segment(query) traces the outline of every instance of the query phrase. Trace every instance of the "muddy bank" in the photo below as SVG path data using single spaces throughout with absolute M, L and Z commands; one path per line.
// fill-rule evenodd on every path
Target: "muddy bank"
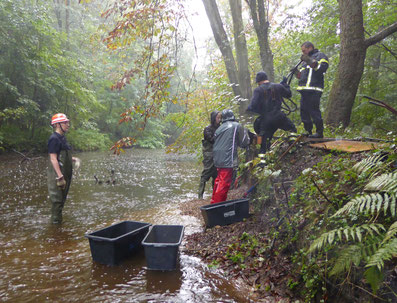
M 241 222 L 226 226 L 218 226 L 208 229 L 204 229 L 204 223 L 199 207 L 210 203 L 210 200 L 195 200 L 183 204 L 182 213 L 194 216 L 201 220 L 204 231 L 187 236 L 185 248 L 186 253 L 199 257 L 208 265 L 221 269 L 227 278 L 241 281 L 245 284 L 247 291 L 246 295 L 254 302 L 293 302 L 299 299 L 289 286 L 291 282 L 299 279 L 294 273 L 290 247 L 280 240 L 282 232 L 281 224 L 298 210 L 288 206 L 288 196 L 293 190 L 293 181 L 300 175 L 303 170 L 316 164 L 322 159 L 325 153 L 324 151 L 312 149 L 305 145 L 298 145 L 277 164 L 282 173 L 278 176 L 279 186 L 274 185 L 272 189 L 272 198 L 265 201 L 253 202 L 255 196 L 251 196 L 250 208 L 251 217 Z M 255 180 L 229 192 L 228 200 L 241 198 Z M 287 208 L 286 214 L 282 215 L 279 210 Z M 284 150 L 289 146 L 285 145 Z
M 235 280 L 240 289 L 245 289 L 243 296 L 254 302 L 289 302 L 292 295 L 284 286 L 288 281 L 291 276 L 291 266 L 288 258 L 282 255 L 265 255 L 260 247 L 262 245 L 248 244 L 250 238 L 254 236 L 256 241 L 270 245 L 274 240 L 268 235 L 270 226 L 266 222 L 267 219 L 259 213 L 254 213 L 253 209 L 250 209 L 251 217 L 241 222 L 226 226 L 217 226 L 206 230 L 200 210 L 200 206 L 209 204 L 211 200 L 193 200 L 182 204 L 182 213 L 185 215 L 190 215 L 195 217 L 201 221 L 203 228 L 202 232 L 196 233 L 185 237 L 184 253 L 200 257 L 205 263 L 211 267 L 221 269 L 225 276 L 229 280 Z M 236 243 L 245 243 L 253 246 L 249 256 L 231 256 L 228 251 L 229 247 L 236 248 Z M 247 184 L 229 192 L 228 199 L 240 199 L 249 188 Z M 241 267 L 241 263 L 246 264 Z
M 302 282 L 302 271 L 297 270 L 297 262 L 293 259 L 298 256 L 297 252 L 306 247 L 310 238 L 313 234 L 313 226 L 318 225 L 319 219 L 327 208 L 327 201 L 319 201 L 326 196 L 322 190 L 319 200 L 308 208 L 306 215 L 302 215 L 303 206 L 298 203 L 290 203 L 292 194 L 296 196 L 304 194 L 296 190 L 297 185 L 296 180 L 306 168 L 311 168 L 323 160 L 334 163 L 342 161 L 343 156 L 346 161 L 357 162 L 367 156 L 363 153 L 349 154 L 343 154 L 311 148 L 306 144 L 300 143 L 283 155 L 289 144 L 281 145 L 275 154 L 272 170 L 280 170 L 280 174 L 272 180 L 268 187 L 262 184 L 257 186 L 258 192 L 250 197 L 251 217 L 243 221 L 226 226 L 217 226 L 206 230 L 199 207 L 210 203 L 210 200 L 195 200 L 182 204 L 182 213 L 197 217 L 202 222 L 202 231 L 185 237 L 185 253 L 199 257 L 210 267 L 221 269 L 228 280 L 242 281 L 247 289 L 246 296 L 250 298 L 252 302 L 293 302 L 305 300 L 307 296 L 299 289 Z M 242 198 L 247 190 L 252 185 L 253 181 L 229 192 L 228 200 Z M 344 183 L 343 192 L 347 197 L 353 194 L 349 185 Z M 317 301 L 324 299 L 320 291 L 313 299 Z M 327 166 L 323 164 L 323 169 L 327 170 Z M 338 295 L 336 291 L 333 295 Z M 331 180 L 329 184 L 332 187 Z

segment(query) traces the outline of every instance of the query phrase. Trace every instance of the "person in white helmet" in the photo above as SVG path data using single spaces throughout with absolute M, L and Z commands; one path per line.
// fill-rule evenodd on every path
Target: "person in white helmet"
M 77 157 L 72 157 L 71 148 L 66 139 L 65 134 L 69 131 L 70 123 L 66 115 L 62 113 L 58 113 L 53 116 L 51 120 L 51 125 L 55 131 L 51 135 L 48 141 L 48 145 L 49 163 L 47 173 L 48 180 L 47 181 L 49 195 L 52 204 L 51 217 L 51 222 L 55 224 L 60 224 L 62 221 L 62 211 L 64 206 L 71 182 L 73 169 L 73 162 L 75 162 L 76 169 L 78 168 L 80 161 Z

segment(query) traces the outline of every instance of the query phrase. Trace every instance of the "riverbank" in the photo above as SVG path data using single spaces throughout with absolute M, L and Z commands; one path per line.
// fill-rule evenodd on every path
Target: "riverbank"
M 366 177 L 360 176 L 355 166 L 374 154 L 371 151 L 367 153 L 343 153 L 313 148 L 304 143 L 299 143 L 287 152 L 288 144 L 280 145 L 269 157 L 269 165 L 264 170 L 253 172 L 253 177 L 259 180 L 256 190 L 250 197 L 251 217 L 243 221 L 226 226 L 221 226 L 205 229 L 199 206 L 210 204 L 209 200 L 194 200 L 183 204 L 181 213 L 197 217 L 202 223 L 203 228 L 201 232 L 186 236 L 185 241 L 185 253 L 199 257 L 207 266 L 220 269 L 228 280 L 243 281 L 248 291 L 244 294 L 254 302 L 314 302 L 375 302 L 371 292 L 371 287 L 364 276 L 365 264 L 351 269 L 355 272 L 354 276 L 348 272 L 340 277 L 332 277 L 327 273 L 333 269 L 335 260 L 344 247 L 342 243 L 334 243 L 332 254 L 326 251 L 309 252 L 309 248 L 315 239 L 328 230 L 335 228 L 335 223 L 331 218 L 336 211 L 355 196 L 362 194 L 363 183 L 369 182 Z M 228 200 L 242 198 L 249 185 L 230 191 Z M 393 278 L 390 274 L 390 266 L 385 282 Z M 269 177 L 267 170 L 275 172 L 274 177 Z
M 254 302 L 295 302 L 298 298 L 288 285 L 292 282 L 300 279 L 294 272 L 290 248 L 280 239 L 287 233 L 281 225 L 284 223 L 286 216 L 292 216 L 297 210 L 293 207 L 288 207 L 288 196 L 293 190 L 292 184 L 305 168 L 312 167 L 324 158 L 325 152 L 320 150 L 316 150 L 302 144 L 297 146 L 283 157 L 282 161 L 277 160 L 277 168 L 281 172 L 278 178 L 274 179 L 270 188 L 265 188 L 265 184 L 258 184 L 257 191 L 250 194 L 250 208 L 251 217 L 241 222 L 226 226 L 205 229 L 199 207 L 210 203 L 210 200 L 196 200 L 184 203 L 182 213 L 197 217 L 203 223 L 203 231 L 186 237 L 186 253 L 199 257 L 208 265 L 221 269 L 228 279 L 237 279 L 243 281 L 248 291 L 247 295 Z M 242 198 L 252 184 L 243 184 L 239 188 L 231 190 L 228 196 L 228 200 Z M 282 143 L 275 155 L 280 154 L 288 148 L 288 143 Z M 271 191 L 271 195 L 267 194 L 262 194 L 267 191 Z
M 250 256 L 233 256 L 229 255 L 229 248 L 236 249 L 236 243 L 242 243 L 255 235 L 255 241 L 270 244 L 272 240 L 269 235 L 270 231 L 269 227 L 262 216 L 250 209 L 251 217 L 243 221 L 226 226 L 217 226 L 209 229 L 205 229 L 204 221 L 199 207 L 210 203 L 210 198 L 202 200 L 194 200 L 184 203 L 181 210 L 183 215 L 188 215 L 196 217 L 202 224 L 204 231 L 186 236 L 184 248 L 185 253 L 201 258 L 210 267 L 220 269 L 228 280 L 234 280 L 238 286 L 239 290 L 244 290 L 241 294 L 245 301 L 248 298 L 251 302 L 282 303 L 289 303 L 293 294 L 289 290 L 284 287 L 291 276 L 291 265 L 287 257 L 283 255 L 263 256 L 259 247 L 253 247 Z M 241 199 L 249 188 L 249 185 L 242 185 L 238 189 L 234 189 L 229 192 L 228 200 L 237 199 Z M 239 261 L 249 264 L 246 268 L 242 268 Z M 236 260 L 241 257 L 245 259 Z M 252 267 L 256 267 L 254 271 Z

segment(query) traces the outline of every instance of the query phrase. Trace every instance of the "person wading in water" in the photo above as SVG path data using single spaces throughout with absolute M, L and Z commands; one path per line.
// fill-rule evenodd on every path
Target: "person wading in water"
M 77 170 L 80 164 L 80 158 L 72 157 L 71 148 L 67 142 L 65 136 L 69 129 L 70 123 L 66 115 L 62 113 L 58 113 L 53 116 L 51 120 L 51 125 L 54 131 L 51 135 L 48 141 L 48 145 L 49 163 L 47 173 L 48 180 L 47 181 L 49 195 L 52 204 L 51 217 L 51 222 L 55 224 L 60 224 L 62 221 L 62 211 L 64 206 L 71 182 L 73 170 L 73 166 L 72 163 L 75 162 L 75 167 Z

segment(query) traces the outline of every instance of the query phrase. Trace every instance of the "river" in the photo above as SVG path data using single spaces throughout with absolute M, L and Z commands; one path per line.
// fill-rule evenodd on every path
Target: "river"
M 195 198 L 201 167 L 192 156 L 167 154 L 161 150 L 130 149 L 118 157 L 108 152 L 93 152 L 76 154 L 82 161 L 80 169 L 75 173 L 63 213 L 63 225 L 56 226 L 49 223 L 50 203 L 47 195 L 46 174 L 47 159 L 45 154 L 41 158 L 22 162 L 23 157 L 16 155 L 3 155 L 0 159 L 0 197 L 1 201 L 0 218 L 0 301 L 5 302 L 194 302 L 245 302 L 235 285 L 223 278 L 219 272 L 208 268 L 197 258 L 184 254 L 180 247 L 179 267 L 174 271 L 164 272 L 147 270 L 143 251 L 117 266 L 108 266 L 96 263 L 92 259 L 86 234 L 125 220 L 129 220 L 157 224 L 176 224 L 185 226 L 185 235 L 200 231 L 202 227 L 196 218 L 180 215 L 180 204 Z M 111 170 L 115 171 L 115 185 L 109 185 L 104 182 L 110 178 Z M 103 183 L 96 183 L 94 175 Z

